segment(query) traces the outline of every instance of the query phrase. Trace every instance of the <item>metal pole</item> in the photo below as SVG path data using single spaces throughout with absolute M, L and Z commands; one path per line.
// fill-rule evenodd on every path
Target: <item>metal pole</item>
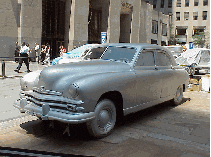
M 2 64 L 2 77 L 5 77 L 5 63 L 3 59 Z

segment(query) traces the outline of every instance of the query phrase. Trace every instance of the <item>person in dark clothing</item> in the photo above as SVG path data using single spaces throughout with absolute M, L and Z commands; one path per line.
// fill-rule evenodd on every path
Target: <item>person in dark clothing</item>
M 24 43 L 23 42 L 20 52 L 20 57 L 26 57 L 24 58 L 20 58 L 19 61 L 19 65 L 18 66 L 14 71 L 19 73 L 19 71 L 21 67 L 23 62 L 24 62 L 27 68 L 27 72 L 32 72 L 29 70 L 29 66 L 28 53 L 31 51 L 29 47 L 29 44 L 24 45 L 26 44 Z
M 15 50 L 14 57 L 19 57 L 20 45 L 19 47 L 18 42 L 15 42 L 16 45 Z M 15 59 L 16 64 L 19 60 L 19 58 L 15 58 Z
M 44 65 L 44 61 L 46 56 L 46 46 L 44 45 L 42 45 L 41 50 L 41 59 L 42 65 Z

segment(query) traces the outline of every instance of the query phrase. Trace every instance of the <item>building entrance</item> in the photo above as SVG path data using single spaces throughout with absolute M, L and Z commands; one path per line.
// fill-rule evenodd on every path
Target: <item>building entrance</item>
M 90 8 L 89 10 L 88 25 L 88 43 L 100 43 L 101 27 L 101 21 L 102 11 L 100 10 L 98 10 Z
M 59 46 L 64 43 L 65 27 L 65 10 L 66 0 L 42 0 L 42 39 L 41 44 L 46 46 L 47 42 L 50 46 L 50 50 L 51 58 L 54 58 L 58 56 Z

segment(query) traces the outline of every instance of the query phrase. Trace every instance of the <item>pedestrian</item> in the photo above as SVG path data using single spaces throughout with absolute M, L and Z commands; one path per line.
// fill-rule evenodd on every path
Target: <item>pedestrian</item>
M 41 60 L 43 66 L 44 64 L 44 63 L 46 55 L 46 49 L 45 45 L 42 45 L 41 52 Z
M 50 64 L 50 45 L 48 45 L 48 42 L 45 47 L 47 48 L 45 48 L 46 50 L 46 58 L 44 62 L 44 63 L 48 63 L 49 66 Z
M 65 52 L 66 54 L 66 49 L 62 46 L 64 45 L 60 45 L 60 56 L 62 56 Z
M 23 62 L 24 62 L 27 68 L 27 71 L 28 73 L 32 71 L 29 70 L 29 62 L 28 57 L 31 50 L 30 51 L 29 44 L 26 44 L 25 46 L 25 42 L 23 42 L 20 52 L 20 57 L 24 57 L 22 58 L 20 58 L 19 61 L 19 65 L 18 66 L 14 71 L 19 73 L 19 71 L 21 67 Z
M 18 42 L 15 42 L 16 45 L 15 50 L 14 57 L 19 57 L 20 47 L 18 44 Z M 19 60 L 19 58 L 15 58 L 15 59 L 16 64 Z
M 37 59 L 36 57 L 38 64 L 39 62 L 39 55 L 40 57 L 39 50 L 40 48 L 38 43 L 35 43 L 35 52 Z

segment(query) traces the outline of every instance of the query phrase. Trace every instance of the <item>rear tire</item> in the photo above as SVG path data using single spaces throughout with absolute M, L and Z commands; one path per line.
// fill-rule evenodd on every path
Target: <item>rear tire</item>
M 114 104 L 111 100 L 107 99 L 104 99 L 98 103 L 95 109 L 95 115 L 96 117 L 92 120 L 86 123 L 88 130 L 91 135 L 96 138 L 101 138 L 106 136 L 110 134 L 115 125 L 116 121 L 116 108 Z

